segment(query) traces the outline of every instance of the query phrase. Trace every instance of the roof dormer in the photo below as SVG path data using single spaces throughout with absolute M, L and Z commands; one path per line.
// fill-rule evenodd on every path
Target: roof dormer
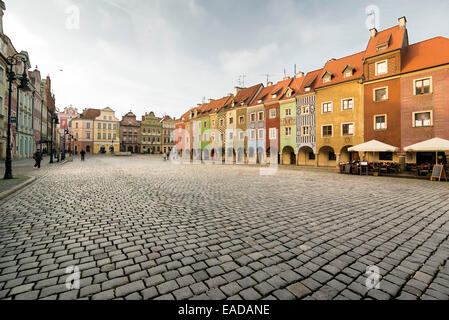
M 377 52 L 382 51 L 388 49 L 389 46 L 391 41 L 391 37 L 392 37 L 391 33 L 387 33 L 379 36 L 376 43 L 376 48 Z
M 327 83 L 331 81 L 333 77 L 333 74 L 331 72 L 327 71 L 323 74 L 322 79 L 323 83 Z
M 344 78 L 348 78 L 353 76 L 355 71 L 355 68 L 348 64 L 342 71 L 343 76 Z

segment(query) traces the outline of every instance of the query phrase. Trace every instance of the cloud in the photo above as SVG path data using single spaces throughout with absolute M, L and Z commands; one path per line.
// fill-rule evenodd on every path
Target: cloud
M 274 59 L 276 54 L 278 53 L 278 45 L 275 43 L 270 43 L 254 51 L 246 49 L 245 50 L 225 51 L 219 55 L 219 59 L 221 66 L 222 70 L 230 74 L 240 74 L 243 72 L 248 72 L 256 70 L 262 70 L 262 65 Z

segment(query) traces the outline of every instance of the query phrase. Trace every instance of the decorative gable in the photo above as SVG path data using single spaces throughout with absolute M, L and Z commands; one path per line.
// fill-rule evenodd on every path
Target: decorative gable
M 333 74 L 331 72 L 327 71 L 323 74 L 322 79 L 323 83 L 326 83 L 331 81 L 333 77 Z
M 355 71 L 355 68 L 348 64 L 343 70 L 342 73 L 344 78 L 348 78 L 353 76 Z

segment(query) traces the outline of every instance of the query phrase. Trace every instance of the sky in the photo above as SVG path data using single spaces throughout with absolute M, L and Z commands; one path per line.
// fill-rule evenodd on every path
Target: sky
M 449 1 L 429 0 L 424 7 L 422 1 L 409 0 L 381 1 L 347 0 L 341 1 L 257 0 L 5 0 L 6 9 L 4 19 L 4 31 L 10 38 L 18 51 L 24 50 L 29 53 L 32 66 L 38 66 L 43 77 L 50 74 L 57 107 L 61 110 L 71 105 L 81 111 L 85 108 L 113 108 L 119 117 L 132 110 L 138 117 L 153 110 L 159 117 L 166 114 L 178 118 L 189 109 L 210 98 L 217 99 L 235 91 L 234 86 L 249 86 L 267 82 L 266 74 L 270 75 L 269 80 L 275 82 L 297 71 L 307 72 L 322 68 L 330 58 L 339 58 L 365 50 L 369 37 L 369 28 L 376 25 L 379 30 L 396 25 L 399 17 L 407 16 L 410 44 L 438 36 L 449 37 L 449 27 L 446 16 L 449 9 Z

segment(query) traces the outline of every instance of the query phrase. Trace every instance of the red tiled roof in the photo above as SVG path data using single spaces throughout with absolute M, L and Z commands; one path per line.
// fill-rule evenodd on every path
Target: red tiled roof
M 292 78 L 287 78 L 283 80 L 274 85 L 263 88 L 256 98 L 254 100 L 251 106 L 254 106 L 259 104 L 261 104 L 257 101 L 262 100 L 262 103 L 266 103 L 274 101 L 278 101 L 282 99 L 286 91 L 286 90 L 292 81 Z M 276 92 L 280 92 L 275 99 L 271 96 Z
M 319 69 L 319 70 L 312 71 L 306 74 L 305 78 L 301 87 L 299 91 L 299 95 L 300 94 L 306 93 L 305 88 L 310 87 L 312 91 L 318 83 L 317 80 L 323 72 L 323 69 Z
M 367 59 L 372 57 L 399 49 L 403 48 L 404 41 L 407 36 L 407 28 L 402 28 L 398 26 L 395 26 L 388 29 L 378 32 L 375 37 L 371 38 L 368 43 L 364 59 Z M 388 44 L 389 44 L 387 49 L 380 51 L 377 50 L 377 46 L 385 43 L 389 40 Z
M 284 94 L 290 89 L 292 90 L 292 96 L 289 98 L 294 97 L 299 93 L 299 92 L 305 79 L 304 75 L 303 77 L 295 77 L 291 82 L 289 86 L 285 89 Z M 287 97 L 284 97 L 284 99 L 287 99 Z
M 84 110 L 82 115 L 81 118 L 86 119 L 93 120 L 100 116 L 101 112 L 99 109 L 87 109 L 85 110 Z
M 337 84 L 343 82 L 360 78 L 363 74 L 363 58 L 365 55 L 365 51 L 349 56 L 335 60 L 332 60 L 326 63 L 315 85 L 315 88 L 319 88 Z M 343 72 L 346 66 L 350 65 L 353 69 L 353 74 L 350 78 L 345 78 Z M 324 84 L 321 78 L 327 72 L 332 73 L 332 80 Z
M 211 113 L 213 113 L 217 112 L 223 108 L 226 104 L 232 97 L 232 95 L 221 98 L 222 99 L 212 100 L 211 102 L 204 104 L 199 108 L 198 113 L 198 117 L 204 117 Z
M 239 91 L 236 96 L 228 100 L 228 101 L 223 108 L 227 109 L 232 107 L 232 103 L 234 102 L 235 106 L 239 106 L 243 103 L 245 105 L 249 105 L 254 99 L 256 95 L 263 86 L 263 84 L 258 84 L 248 88 L 244 88 Z
M 449 63 L 449 39 L 444 37 L 437 37 L 414 44 L 407 47 L 405 57 L 403 64 L 402 73 L 410 72 L 423 69 L 437 66 Z

